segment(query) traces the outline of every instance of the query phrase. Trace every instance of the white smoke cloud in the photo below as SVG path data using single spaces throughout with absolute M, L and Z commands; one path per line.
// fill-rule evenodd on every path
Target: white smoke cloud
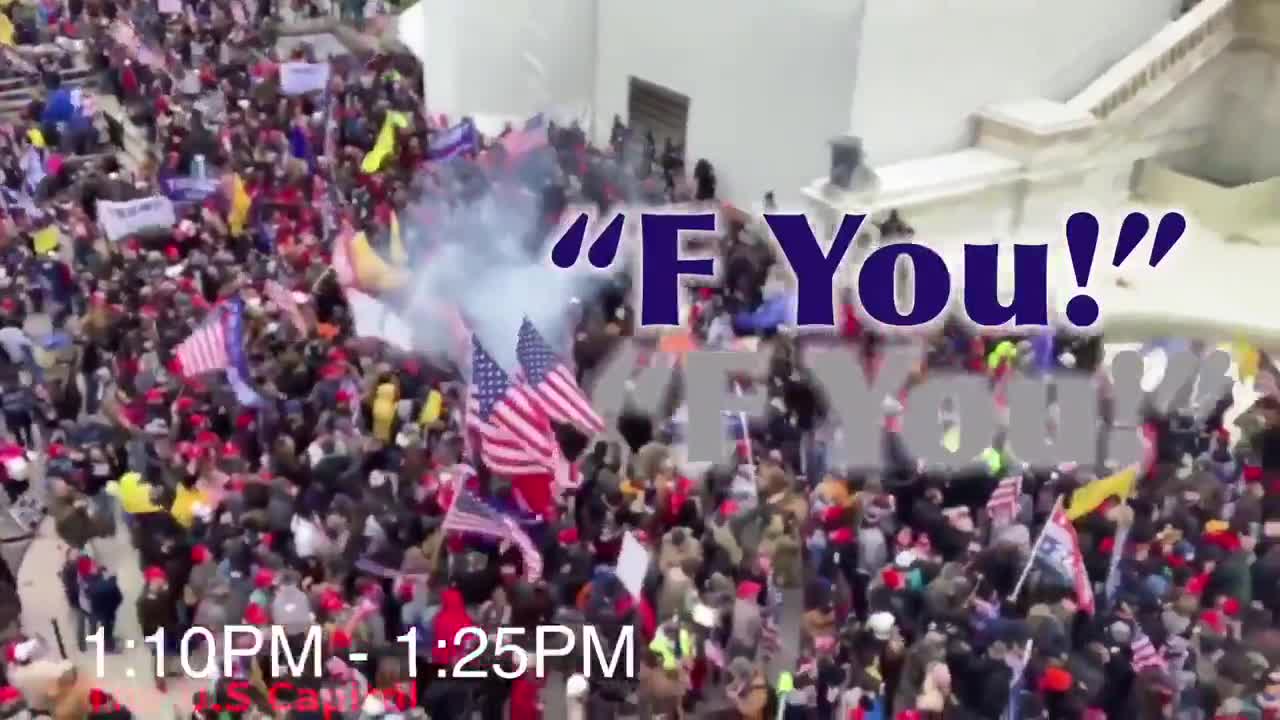
M 570 346 L 569 336 L 579 316 L 573 299 L 588 300 L 600 285 L 603 278 L 584 261 L 568 271 L 549 264 L 545 251 L 534 253 L 524 244 L 538 213 L 537 199 L 526 192 L 514 198 L 507 197 L 510 188 L 501 188 L 500 197 L 492 191 L 473 203 L 455 209 L 446 224 L 446 240 L 426 258 L 417 260 L 409 270 L 411 276 L 407 305 L 402 312 L 413 327 L 415 349 L 428 354 L 445 354 L 465 366 L 465 358 L 456 358 L 456 338 L 439 313 L 442 306 L 457 306 L 484 347 L 508 372 L 516 368 L 515 343 L 522 319 L 528 317 L 552 345 L 564 355 Z M 412 217 L 413 207 L 400 216 Z

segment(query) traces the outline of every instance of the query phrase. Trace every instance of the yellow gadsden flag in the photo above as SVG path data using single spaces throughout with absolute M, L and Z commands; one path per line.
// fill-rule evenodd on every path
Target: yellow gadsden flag
M 1078 489 L 1072 494 L 1069 508 L 1066 512 L 1068 518 L 1073 521 L 1095 510 L 1106 500 L 1111 497 L 1127 498 L 1133 491 L 1137 478 L 1137 468 L 1132 466 L 1110 476 L 1095 480 Z
M 34 250 L 37 255 L 43 255 L 54 251 L 58 248 L 60 240 L 60 233 L 56 225 L 50 225 L 42 229 L 33 233 L 32 237 Z
M 252 200 L 245 187 L 243 180 L 239 174 L 234 174 L 232 181 L 231 206 L 227 221 L 229 228 L 234 236 L 240 236 L 243 232 L 249 216 Z
M 7 14 L 0 13 L 0 45 L 9 46 L 14 46 L 15 27 L 12 21 Z
M 367 290 L 376 292 L 393 290 L 404 286 L 409 278 L 405 270 L 390 265 L 372 249 L 365 234 L 361 231 L 352 237 L 349 246 L 349 250 L 358 286 Z
M 396 129 L 408 127 L 409 121 L 408 116 L 401 112 L 389 111 L 379 133 L 374 146 L 364 158 L 361 167 L 364 174 L 371 174 L 377 172 L 388 157 L 394 153 L 396 148 Z
M 1237 366 L 1239 379 L 1243 382 L 1251 381 L 1257 376 L 1261 363 L 1260 351 L 1248 343 L 1241 341 L 1234 341 L 1230 347 L 1230 352 Z

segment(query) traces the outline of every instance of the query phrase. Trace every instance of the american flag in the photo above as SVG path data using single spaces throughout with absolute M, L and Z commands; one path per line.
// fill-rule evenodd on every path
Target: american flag
M 499 141 L 510 158 L 517 158 L 548 145 L 547 129 L 544 117 L 540 114 L 530 119 L 522 130 L 510 132 Z
M 991 495 L 986 505 L 988 516 L 995 522 L 1006 523 L 1011 521 L 1018 511 L 1021 492 L 1022 476 L 1016 475 L 1001 479 Z
M 523 559 L 526 579 L 533 581 L 542 577 L 543 560 L 532 541 L 513 519 L 498 512 L 484 503 L 459 483 L 455 496 L 441 525 L 444 531 L 468 532 L 494 539 L 510 541 L 519 549 Z
M 524 475 L 554 472 L 559 464 L 557 443 L 549 419 L 507 375 L 473 336 L 472 341 L 472 363 L 467 416 L 468 429 L 479 436 L 480 456 L 492 472 L 503 475 Z
M 221 312 L 215 312 L 211 319 L 195 331 L 177 347 L 175 353 L 181 365 L 184 377 L 193 377 L 210 371 L 227 369 L 231 363 L 227 345 L 226 331 L 222 319 Z
M 1132 666 L 1135 673 L 1140 673 L 1144 670 L 1153 668 L 1162 671 L 1168 670 L 1167 661 L 1154 646 L 1146 634 L 1138 630 L 1136 635 L 1131 642 Z
M 264 295 L 285 313 L 293 324 L 304 337 L 307 333 L 307 323 L 290 291 L 274 279 L 268 279 L 264 286 Z
M 467 488 L 472 479 L 477 475 L 476 470 L 468 463 L 455 463 L 452 467 L 442 470 L 438 473 L 441 483 L 436 495 L 438 504 L 447 511 L 451 507 L 454 498 L 460 490 Z
M 552 420 L 579 428 L 589 436 L 604 430 L 605 424 L 601 417 L 595 412 L 585 394 L 578 385 L 571 371 L 555 354 L 531 322 L 526 318 L 520 327 L 516 350 L 518 359 L 531 396 L 535 402 Z

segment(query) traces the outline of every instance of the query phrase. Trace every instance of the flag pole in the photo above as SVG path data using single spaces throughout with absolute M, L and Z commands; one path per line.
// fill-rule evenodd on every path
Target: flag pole
M 314 295 L 323 280 L 330 274 L 334 272 L 332 265 L 330 265 L 318 276 L 311 286 L 310 293 Z
M 1130 487 L 1129 491 L 1119 497 L 1120 506 L 1123 510 L 1123 516 L 1117 518 L 1116 530 L 1113 536 L 1113 547 L 1108 566 L 1108 572 L 1103 584 L 1104 602 L 1109 609 L 1113 605 L 1115 592 L 1118 588 L 1119 576 L 1117 575 L 1130 529 L 1133 523 L 1132 512 L 1129 508 L 1128 501 L 1135 487 Z M 1141 468 L 1135 469 L 1134 486 L 1141 477 Z
M 1030 555 L 1014 588 L 1008 597 L 1011 602 L 1015 602 L 1024 584 L 1035 561 L 1036 556 L 1050 525 L 1063 504 L 1063 495 L 1058 495 L 1055 501 L 1054 506 L 1031 549 Z
M 1018 687 L 1024 676 L 1032 654 L 1034 640 L 1029 638 L 1025 643 L 1020 664 L 1014 674 L 1009 687 L 1009 694 L 1005 711 L 1001 713 L 1002 720 L 1011 720 L 1019 716 L 1018 709 L 1014 705 L 1021 699 L 1014 694 L 1014 689 Z
M 742 429 L 746 452 L 746 464 L 754 470 L 755 466 L 754 461 L 754 454 L 750 434 L 750 430 L 746 411 L 739 412 L 739 419 Z M 733 386 L 735 394 L 739 397 L 743 396 L 741 385 L 738 381 L 734 381 Z M 723 423 L 723 417 L 719 421 Z

